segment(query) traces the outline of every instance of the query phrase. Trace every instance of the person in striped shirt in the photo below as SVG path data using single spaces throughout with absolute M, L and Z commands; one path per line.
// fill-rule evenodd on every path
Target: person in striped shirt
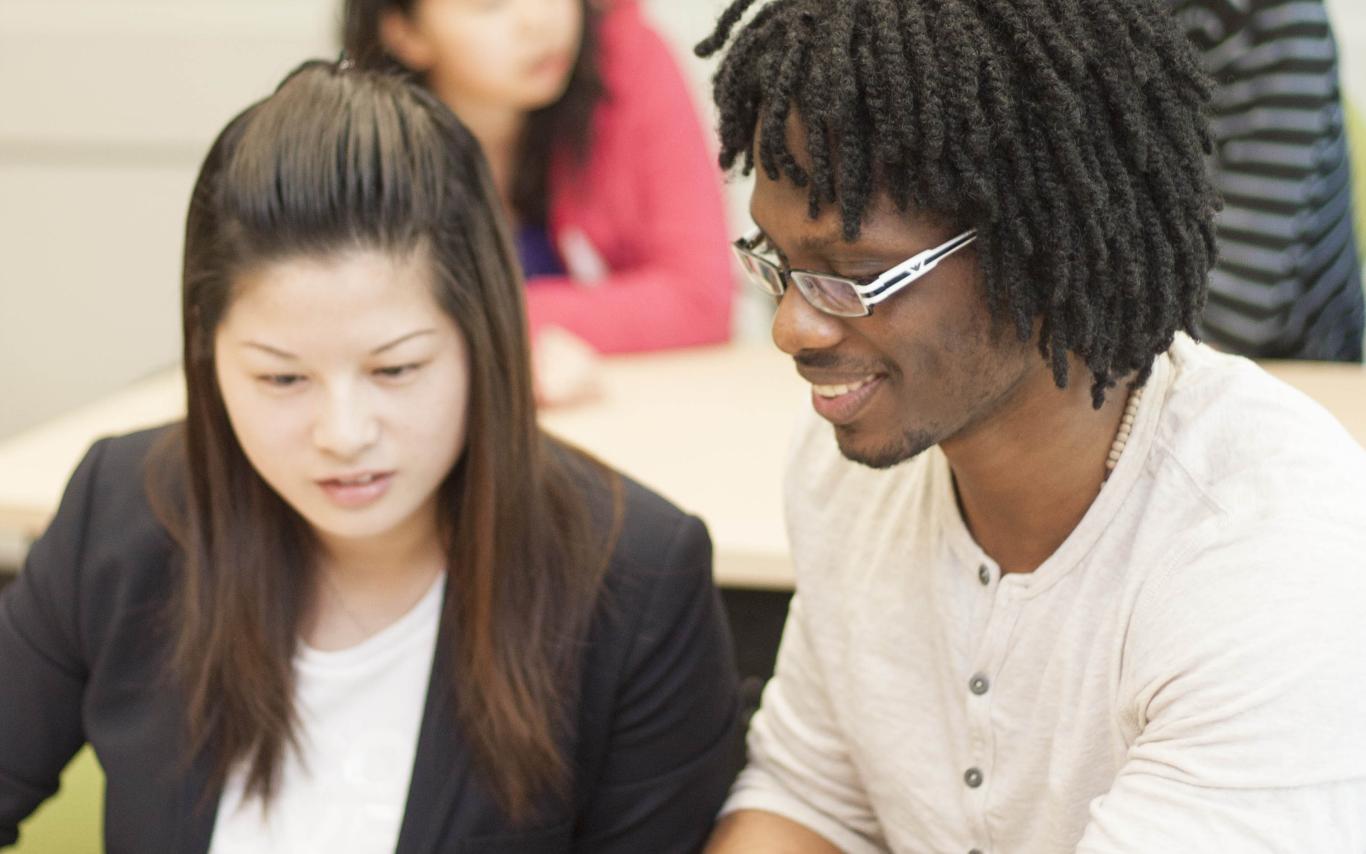
M 1359 259 L 1353 233 L 1350 168 L 1335 42 L 1326 8 L 1321 0 L 1170 0 L 1217 85 L 1211 107 L 1212 130 L 1216 140 L 1214 179 L 1226 203 L 1217 220 L 1220 251 L 1201 325 L 1203 336 L 1218 348 L 1254 357 L 1360 361 L 1363 353 L 1363 297 Z

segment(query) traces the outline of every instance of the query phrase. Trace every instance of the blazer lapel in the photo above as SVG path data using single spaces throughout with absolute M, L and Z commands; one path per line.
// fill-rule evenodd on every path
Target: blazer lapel
M 469 809 L 468 796 L 471 768 L 470 756 L 454 715 L 450 655 L 450 625 L 443 619 L 438 635 L 404 815 L 395 854 L 437 854 L 443 850 L 442 843 L 453 833 L 452 826 L 459 823 L 462 806 Z

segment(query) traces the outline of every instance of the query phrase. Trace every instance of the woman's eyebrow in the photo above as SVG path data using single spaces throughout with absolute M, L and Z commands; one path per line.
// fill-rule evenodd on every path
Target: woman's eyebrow
M 371 355 L 377 355 L 400 344 L 417 337 L 436 333 L 436 329 L 426 328 L 408 333 L 378 347 L 371 351 Z
M 426 328 L 407 333 L 382 345 L 370 351 L 370 355 L 378 355 L 407 341 L 425 335 L 435 334 L 436 329 Z M 298 360 L 298 355 L 271 345 L 252 340 L 243 341 L 243 346 L 254 348 L 286 360 Z
M 297 355 L 273 346 L 255 341 L 249 340 L 242 342 L 242 346 L 257 349 L 286 360 L 298 360 Z

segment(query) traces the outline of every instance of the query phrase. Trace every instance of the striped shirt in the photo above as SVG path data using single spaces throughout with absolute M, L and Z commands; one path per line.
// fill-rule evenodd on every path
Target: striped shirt
M 1218 347 L 1250 356 L 1360 361 L 1365 312 L 1360 271 L 1353 233 L 1351 183 L 1344 116 L 1339 91 L 1336 44 L 1322 0 L 1171 0 L 1217 85 L 1211 116 L 1216 145 L 1215 181 L 1226 203 L 1218 221 L 1220 258 L 1212 274 L 1209 300 L 1202 324 L 1205 337 Z

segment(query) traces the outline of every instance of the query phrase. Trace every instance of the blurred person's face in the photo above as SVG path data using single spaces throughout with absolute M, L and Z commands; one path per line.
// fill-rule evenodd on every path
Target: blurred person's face
M 969 437 L 1031 391 L 1053 388 L 1051 374 L 1033 342 L 1020 342 L 1011 323 L 993 325 L 986 301 L 984 276 L 973 245 L 943 261 L 938 267 L 861 318 L 836 317 L 816 310 L 795 287 L 788 287 L 781 298 L 771 332 L 776 345 L 795 360 L 799 373 L 812 384 L 812 407 L 833 425 L 842 454 L 853 461 L 879 468 L 895 465 L 935 445 Z M 860 279 L 873 278 L 912 255 L 943 243 L 962 229 L 924 213 L 899 210 L 884 193 L 869 205 L 857 239 L 844 241 L 839 204 L 823 205 L 818 218 L 809 217 L 809 187 L 800 187 L 783 177 L 775 180 L 757 168 L 750 214 L 786 266 Z M 788 144 L 800 163 L 809 165 L 804 131 L 796 121 L 790 122 Z
M 236 281 L 234 299 L 214 337 L 217 378 L 233 430 L 248 460 L 265 482 L 310 524 L 326 547 L 336 551 L 353 544 L 414 543 L 437 535 L 437 491 L 465 447 L 470 358 L 462 332 L 436 302 L 425 252 L 398 258 L 378 251 L 357 250 L 321 258 L 305 257 L 270 263 Z
M 383 13 L 380 30 L 386 49 L 411 69 L 423 73 L 430 88 L 459 115 L 462 109 L 512 109 L 526 112 L 550 105 L 565 92 L 580 48 L 583 24 L 581 0 L 417 0 L 409 15 L 392 6 Z

